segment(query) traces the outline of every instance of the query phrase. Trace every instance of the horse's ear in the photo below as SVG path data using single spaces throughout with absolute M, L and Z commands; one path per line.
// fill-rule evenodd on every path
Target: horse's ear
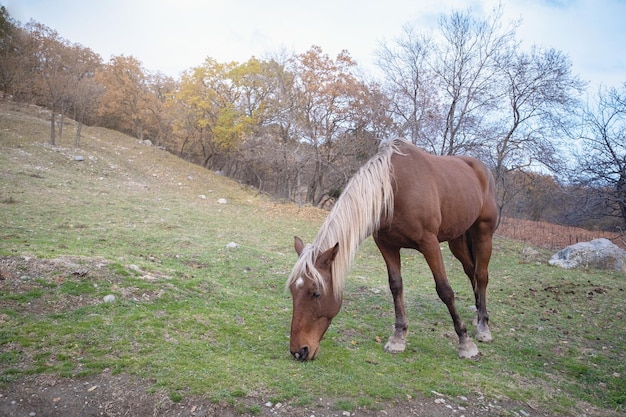
M 299 257 L 304 247 L 305 246 L 303 242 L 299 237 L 295 236 L 294 237 L 294 246 L 296 253 L 297 253 Z
M 336 243 L 336 245 L 322 253 L 317 259 L 316 264 L 325 269 L 330 269 L 331 265 L 335 258 L 338 252 L 339 248 L 339 243 Z

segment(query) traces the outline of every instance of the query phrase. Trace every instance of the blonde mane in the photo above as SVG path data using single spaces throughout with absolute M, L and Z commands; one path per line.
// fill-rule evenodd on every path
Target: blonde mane
M 381 142 L 378 153 L 362 166 L 350 180 L 321 227 L 313 243 L 305 247 L 293 268 L 287 283 L 287 288 L 306 272 L 315 282 L 320 289 L 325 290 L 325 282 L 315 267 L 315 260 L 323 252 L 339 243 L 339 250 L 332 265 L 333 287 L 334 295 L 338 298 L 342 295 L 346 276 L 359 246 L 364 240 L 378 229 L 383 219 L 390 219 L 393 215 L 393 197 L 391 156 L 398 151 L 399 140 Z

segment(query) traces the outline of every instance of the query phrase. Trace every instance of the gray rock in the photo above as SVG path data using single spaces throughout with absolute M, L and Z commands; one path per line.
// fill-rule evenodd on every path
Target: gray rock
M 582 242 L 567 247 L 554 254 L 549 261 L 549 265 L 558 266 L 566 269 L 581 268 L 594 268 L 608 270 L 613 270 L 626 273 L 626 251 L 621 249 L 607 239 L 601 238 L 586 242 Z
M 109 303 L 114 302 L 116 298 L 115 297 L 113 294 L 108 294 L 110 295 L 106 295 L 103 299 L 104 302 Z

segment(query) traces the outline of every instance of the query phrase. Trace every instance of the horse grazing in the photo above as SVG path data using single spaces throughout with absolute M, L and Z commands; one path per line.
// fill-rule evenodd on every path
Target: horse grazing
M 295 359 L 302 361 L 314 359 L 319 353 L 321 339 L 341 307 L 345 278 L 359 246 L 371 234 L 386 263 L 390 289 L 394 299 L 395 315 L 395 330 L 384 347 L 387 352 L 397 353 L 405 350 L 408 324 L 404 306 L 400 256 L 400 248 L 413 248 L 422 253 L 432 271 L 438 296 L 447 306 L 459 339 L 458 354 L 462 359 L 478 356 L 480 351 L 467 334 L 467 329 L 455 306 L 454 293 L 447 280 L 439 242 L 447 241 L 451 251 L 460 262 L 473 287 L 477 312 L 477 340 L 487 342 L 493 340 L 489 329 L 486 301 L 486 290 L 488 283 L 488 265 L 492 251 L 492 239 L 498 216 L 493 178 L 486 166 L 476 159 L 460 156 L 437 156 L 429 154 L 402 140 L 382 142 L 378 153 L 360 168 L 351 179 L 321 227 L 313 243 L 306 245 L 296 236 L 294 246 L 299 257 L 286 284 L 293 297 L 293 313 L 290 338 L 290 350 Z

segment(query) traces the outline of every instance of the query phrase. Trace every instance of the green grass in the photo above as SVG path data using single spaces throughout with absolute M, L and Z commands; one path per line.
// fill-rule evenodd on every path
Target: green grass
M 594 271 L 567 271 L 542 265 L 519 263 L 522 244 L 496 238 L 488 296 L 494 343 L 479 346 L 483 354 L 479 361 L 462 361 L 456 357 L 456 339 L 447 310 L 437 297 L 429 270 L 419 253 L 404 251 L 405 296 L 410 323 L 407 351 L 397 355 L 384 354 L 382 347 L 392 330 L 394 314 L 383 262 L 371 239 L 360 248 L 347 284 L 343 308 L 324 338 L 320 359 L 306 364 L 293 361 L 288 351 L 291 300 L 283 285 L 295 259 L 292 245 L 294 233 L 310 242 L 327 213 L 275 203 L 238 184 L 117 133 L 101 129 L 85 128 L 81 150 L 67 149 L 73 138 L 61 138 L 58 149 L 46 145 L 48 124 L 20 113 L 0 112 L 0 258 L 20 263 L 8 279 L 0 280 L 0 385 L 41 373 L 75 377 L 102 373 L 104 369 L 141 376 L 156 389 L 165 389 L 174 403 L 194 394 L 241 408 L 248 394 L 301 407 L 332 401 L 338 409 L 377 408 L 379 403 L 438 392 L 454 396 L 484 395 L 489 398 L 508 398 L 566 415 L 586 403 L 601 409 L 623 411 L 626 398 L 626 342 L 624 276 Z M 461 269 L 446 248 L 444 255 L 459 310 L 467 323 L 471 323 L 473 295 Z M 117 300 L 105 304 L 102 297 L 112 293 Z M 241 412 L 260 414 L 260 408 L 248 407 Z M 225 248 L 232 240 L 239 245 L 235 250 Z M 84 155 L 84 162 L 73 161 L 74 154 Z

